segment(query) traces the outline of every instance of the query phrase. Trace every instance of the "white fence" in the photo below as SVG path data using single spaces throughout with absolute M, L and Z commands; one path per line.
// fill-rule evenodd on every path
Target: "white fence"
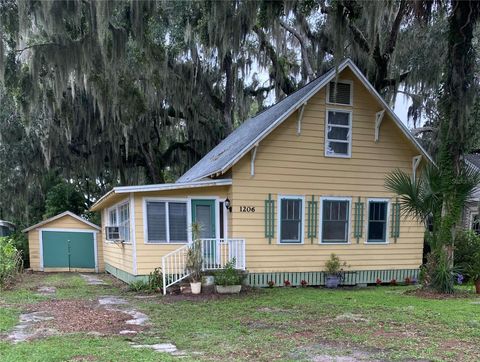
M 202 250 L 202 269 L 203 271 L 224 269 L 228 262 L 234 261 L 234 269 L 246 270 L 245 249 L 245 239 L 200 239 L 200 243 Z M 187 269 L 187 253 L 192 244 L 186 244 L 162 257 L 163 289 L 165 295 L 167 288 L 188 277 L 190 273 Z

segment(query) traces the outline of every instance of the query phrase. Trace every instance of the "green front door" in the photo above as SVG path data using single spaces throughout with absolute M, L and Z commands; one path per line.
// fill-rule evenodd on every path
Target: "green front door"
M 199 237 L 203 239 L 214 239 L 204 244 L 203 258 L 206 266 L 215 264 L 216 256 L 216 244 L 215 211 L 215 200 L 210 200 L 198 199 L 196 200 L 192 200 L 192 223 L 198 223 L 200 226 L 200 233 Z
M 95 268 L 94 234 L 90 232 L 50 231 L 42 231 L 42 240 L 43 264 L 44 268 L 86 268 L 91 269 Z

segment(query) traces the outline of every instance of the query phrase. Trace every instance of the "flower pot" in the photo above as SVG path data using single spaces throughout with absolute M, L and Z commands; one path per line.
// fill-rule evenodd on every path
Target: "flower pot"
M 476 279 L 478 280 L 475 280 L 474 285 L 475 283 L 476 294 L 480 294 L 480 279 Z
M 199 294 L 201 293 L 201 289 L 202 283 L 200 282 L 192 282 L 190 283 L 191 289 L 192 294 Z
M 341 279 L 339 275 L 327 275 L 326 277 L 325 286 L 328 288 L 337 288 L 340 283 Z
M 226 286 L 216 285 L 216 292 L 220 294 L 236 294 L 240 293 L 242 286 L 240 285 L 234 285 Z

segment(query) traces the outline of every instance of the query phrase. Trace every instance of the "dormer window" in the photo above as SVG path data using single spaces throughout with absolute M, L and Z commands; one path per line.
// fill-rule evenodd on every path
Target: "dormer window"
M 341 81 L 335 82 L 333 81 L 329 83 L 327 97 L 328 103 L 333 104 L 344 105 L 351 106 L 353 102 L 352 95 L 352 81 Z

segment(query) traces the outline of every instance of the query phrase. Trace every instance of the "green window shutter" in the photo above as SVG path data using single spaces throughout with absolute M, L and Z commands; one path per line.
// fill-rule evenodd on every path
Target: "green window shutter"
M 314 241 L 314 240 L 317 236 L 318 220 L 318 202 L 314 200 L 314 196 L 312 195 L 312 200 L 307 202 L 307 237 L 310 238 L 312 245 Z
M 392 204 L 391 221 L 391 227 L 390 234 L 393 239 L 396 244 L 397 240 L 397 239 L 400 235 L 400 215 L 401 217 L 400 204 L 397 197 L 396 202 Z
M 273 201 L 270 193 L 268 197 L 268 198 L 265 202 L 265 238 L 269 238 L 269 244 L 271 244 L 272 237 L 273 239 L 274 237 L 274 222 L 275 210 L 274 199 Z
M 359 196 L 357 202 L 355 202 L 354 209 L 354 239 L 355 237 L 357 241 L 357 245 L 359 243 L 359 239 L 362 238 L 363 234 L 364 211 L 364 204 L 361 200 Z

